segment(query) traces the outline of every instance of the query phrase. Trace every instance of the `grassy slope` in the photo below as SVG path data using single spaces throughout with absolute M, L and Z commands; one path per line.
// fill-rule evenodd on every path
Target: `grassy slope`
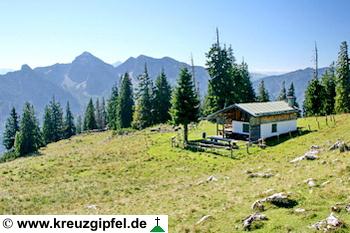
M 235 152 L 235 159 L 202 152 L 192 152 L 170 147 L 170 138 L 175 133 L 151 133 L 144 131 L 127 136 L 112 136 L 110 132 L 98 133 L 79 136 L 51 144 L 40 151 L 42 156 L 21 159 L 0 165 L 0 214 L 163 214 L 169 214 L 171 232 L 230 232 L 241 231 L 241 220 L 253 211 L 249 208 L 255 200 L 265 196 L 264 191 L 273 189 L 277 192 L 292 192 L 292 196 L 300 203 L 294 208 L 306 208 L 306 213 L 295 214 L 292 209 L 286 209 L 269 206 L 265 213 L 269 218 L 257 232 L 309 232 L 308 225 L 329 216 L 331 206 L 338 202 L 350 203 L 349 189 L 350 185 L 350 153 L 329 152 L 325 149 L 339 138 L 350 141 L 350 115 L 336 116 L 337 123 L 335 127 L 325 127 L 325 120 L 320 118 L 321 130 L 291 139 L 264 150 L 253 147 L 249 156 L 244 149 Z M 320 161 L 303 161 L 297 164 L 288 163 L 292 159 L 301 155 L 316 143 L 325 151 L 320 154 Z M 251 170 L 264 172 L 270 169 L 276 175 L 270 179 L 256 178 L 248 178 L 244 171 Z M 213 135 L 215 127 L 208 123 L 201 123 L 198 129 L 191 131 L 191 138 L 200 137 L 202 130 Z M 330 180 L 330 183 L 323 187 L 308 188 L 304 180 L 311 177 L 319 183 Z M 317 129 L 315 118 L 298 120 L 299 126 L 311 125 L 312 129 Z M 215 175 L 219 181 L 196 185 L 200 181 L 205 180 L 209 175 Z M 204 215 L 213 215 L 212 219 L 198 226 L 194 224 Z M 341 219 L 350 224 L 350 214 L 343 212 L 337 214 Z M 90 204 L 98 205 L 96 210 L 86 208 Z

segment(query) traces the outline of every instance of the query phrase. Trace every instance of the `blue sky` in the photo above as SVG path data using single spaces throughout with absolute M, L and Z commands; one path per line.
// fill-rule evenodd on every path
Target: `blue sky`
M 62 63 L 70 62 L 83 51 L 88 51 L 107 62 L 123 61 L 132 56 L 143 54 L 155 57 L 169 56 L 181 61 L 189 62 L 191 52 L 197 65 L 205 65 L 205 53 L 215 40 L 215 28 L 219 27 L 222 42 L 232 45 L 237 60 L 245 59 L 251 71 L 267 72 L 274 71 L 288 71 L 312 66 L 312 61 L 314 42 L 318 42 L 320 66 L 326 66 L 337 57 L 340 41 L 350 41 L 350 0 L 246 0 L 242 1 L 230 0 L 225 1 L 203 0 L 176 1 L 172 0 L 149 0 L 145 1 L 69 0 L 51 1 L 37 0 L 33 1 L 1 0 L 0 5 L 0 68 L 18 68 L 25 63 L 33 67 L 50 65 L 58 62 Z

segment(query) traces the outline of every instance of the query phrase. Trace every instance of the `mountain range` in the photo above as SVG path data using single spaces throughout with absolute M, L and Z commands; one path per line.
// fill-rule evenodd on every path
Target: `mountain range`
M 13 106 L 20 112 L 25 101 L 31 102 L 35 107 L 37 115 L 40 121 L 45 106 L 53 96 L 64 106 L 68 100 L 75 114 L 82 113 L 89 98 L 103 97 L 108 98 L 112 86 L 118 83 L 121 75 L 127 72 L 131 75 L 132 81 L 135 87 L 137 83 L 137 76 L 143 72 L 145 64 L 147 64 L 148 74 L 154 79 L 163 69 L 166 74 L 171 85 L 175 85 L 180 68 L 185 67 L 192 69 L 190 65 L 176 60 L 170 57 L 156 58 L 141 55 L 135 58 L 131 57 L 122 63 L 109 64 L 96 57 L 89 52 L 85 52 L 75 58 L 71 63 L 61 64 L 58 63 L 47 67 L 38 67 L 33 69 L 27 65 L 23 65 L 20 70 L 9 72 L 0 76 L 0 138 L 7 117 L 12 106 Z M 261 79 L 265 81 L 265 84 L 273 100 L 278 95 L 282 80 L 286 81 L 287 87 L 292 80 L 295 86 L 297 98 L 300 103 L 304 99 L 303 94 L 307 83 L 312 77 L 313 69 L 309 68 L 303 70 L 299 70 L 281 75 L 270 76 L 266 77 L 262 74 L 256 73 L 251 73 L 253 84 L 256 88 Z M 199 88 L 201 97 L 205 95 L 207 88 L 209 77 L 207 70 L 201 66 L 195 66 L 194 69 L 196 81 Z M 322 75 L 325 68 L 319 70 Z

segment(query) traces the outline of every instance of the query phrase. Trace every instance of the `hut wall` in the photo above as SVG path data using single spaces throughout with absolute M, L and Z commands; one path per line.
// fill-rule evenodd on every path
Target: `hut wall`
M 261 136 L 262 138 L 266 138 L 274 136 L 281 134 L 288 133 L 288 132 L 297 130 L 297 121 L 295 120 L 288 120 L 290 121 L 271 122 L 263 124 L 262 123 L 260 127 L 261 129 Z M 273 124 L 275 124 L 276 130 L 276 132 L 272 132 Z
M 232 132 L 235 133 L 249 135 L 249 132 L 243 132 L 243 124 L 248 124 L 248 128 L 249 126 L 249 122 L 236 121 L 232 121 Z

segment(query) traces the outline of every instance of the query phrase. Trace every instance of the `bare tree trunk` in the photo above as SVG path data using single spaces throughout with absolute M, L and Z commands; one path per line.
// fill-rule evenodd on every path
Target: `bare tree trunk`
M 184 124 L 184 144 L 186 145 L 188 141 L 188 124 Z

